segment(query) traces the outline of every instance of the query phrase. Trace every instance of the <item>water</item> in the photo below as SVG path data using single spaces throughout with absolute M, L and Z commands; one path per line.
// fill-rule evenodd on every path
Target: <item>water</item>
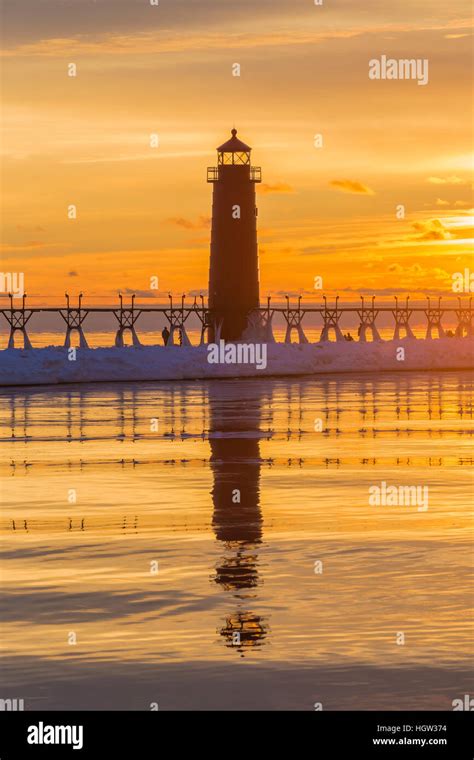
M 2 697 L 24 697 L 26 709 L 149 709 L 153 702 L 161 709 L 313 709 L 316 702 L 326 709 L 451 709 L 452 700 L 471 692 L 472 622 L 469 611 L 472 600 L 472 375 L 466 372 L 295 378 L 30 388 L 2 392 L 1 435 L 6 456 L 2 471 L 3 510 L 1 515 L 3 584 L 2 619 Z M 413 506 L 370 506 L 369 487 L 382 483 L 428 486 L 428 510 Z

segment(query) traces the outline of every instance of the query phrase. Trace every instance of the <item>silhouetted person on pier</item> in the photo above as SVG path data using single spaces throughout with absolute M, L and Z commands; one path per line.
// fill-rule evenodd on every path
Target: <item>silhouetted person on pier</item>
M 166 326 L 165 326 L 162 331 L 162 336 L 165 347 L 166 346 L 168 342 L 170 336 L 170 332 Z
M 348 332 L 344 337 L 346 341 L 354 341 L 354 339 L 350 333 Z

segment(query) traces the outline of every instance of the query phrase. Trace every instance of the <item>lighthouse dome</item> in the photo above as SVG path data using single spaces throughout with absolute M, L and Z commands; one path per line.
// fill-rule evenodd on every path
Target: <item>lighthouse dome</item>
M 217 152 L 235 153 L 250 152 L 251 148 L 239 139 L 237 137 L 237 131 L 235 128 L 231 130 L 232 137 L 226 142 L 217 148 Z

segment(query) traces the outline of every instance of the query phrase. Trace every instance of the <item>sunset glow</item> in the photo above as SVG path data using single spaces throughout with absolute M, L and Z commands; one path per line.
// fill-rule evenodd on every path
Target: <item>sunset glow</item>
M 261 294 L 299 292 L 314 297 L 314 276 L 322 276 L 326 293 L 451 293 L 452 273 L 469 266 L 473 220 L 470 169 L 470 91 L 464 72 L 470 52 L 470 22 L 460 1 L 437 7 L 436 23 L 420 3 L 390 3 L 385 0 L 363 4 L 341 1 L 319 7 L 297 0 L 276 2 L 162 3 L 158 8 L 123 2 L 81 2 L 64 2 L 60 13 L 48 2 L 29 9 L 29 18 L 9 1 L 3 56 L 4 114 L 3 157 L 3 271 L 24 271 L 27 294 L 47 302 L 81 290 L 92 300 L 115 297 L 118 290 L 148 294 L 151 276 L 159 276 L 160 292 L 207 292 L 211 193 L 206 181 L 206 166 L 215 164 L 215 150 L 236 124 L 240 136 L 253 147 L 253 163 L 262 167 L 263 182 L 258 194 Z M 429 84 L 421 88 L 413 81 L 370 81 L 367 61 L 382 54 L 395 57 L 429 59 Z M 77 207 L 77 220 L 67 219 L 70 204 Z M 159 147 L 149 147 L 151 134 L 159 135 Z M 232 76 L 233 63 L 240 62 L 241 77 Z M 70 63 L 77 65 L 76 77 L 67 76 Z M 395 216 L 399 205 L 405 206 L 405 219 Z M 322 135 L 322 147 L 315 147 L 315 135 Z

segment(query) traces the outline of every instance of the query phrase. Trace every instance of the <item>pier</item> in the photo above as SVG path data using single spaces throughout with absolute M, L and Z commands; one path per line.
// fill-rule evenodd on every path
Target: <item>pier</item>
M 272 305 L 269 296 L 266 305 L 255 308 L 247 315 L 248 333 L 242 336 L 241 341 L 276 342 L 273 333 L 273 318 L 279 314 L 286 325 L 285 343 L 291 343 L 292 335 L 296 333 L 299 343 L 308 343 L 304 330 L 304 318 L 310 314 L 319 316 L 321 324 L 319 342 L 328 342 L 332 334 L 336 342 L 347 340 L 339 324 L 345 315 L 355 316 L 357 325 L 357 338 L 349 337 L 365 343 L 369 334 L 374 342 L 382 340 L 376 323 L 381 314 L 389 314 L 393 319 L 393 339 L 398 340 L 404 337 L 415 338 L 410 322 L 413 317 L 421 317 L 426 324 L 425 338 L 443 337 L 447 334 L 442 322 L 446 315 L 450 315 L 450 324 L 455 326 L 451 334 L 457 337 L 473 336 L 473 320 L 472 297 L 457 298 L 457 305 L 443 306 L 441 297 L 434 300 L 428 296 L 426 305 L 412 307 L 408 296 L 403 301 L 395 296 L 393 305 L 386 302 L 377 306 L 373 295 L 368 303 L 365 296 L 360 297 L 360 305 L 341 306 L 337 295 L 332 303 L 324 295 L 320 306 L 304 306 L 300 295 L 293 304 L 286 295 L 286 305 Z M 0 308 L 0 313 L 9 326 L 8 348 L 16 348 L 15 340 L 20 332 L 25 350 L 33 348 L 28 333 L 28 323 L 34 314 L 56 314 L 62 318 L 66 327 L 64 347 L 69 348 L 72 334 L 76 332 L 79 336 L 80 348 L 88 348 L 84 324 L 91 314 L 112 314 L 116 321 L 115 346 L 124 347 L 124 335 L 126 331 L 130 332 L 133 346 L 141 347 L 137 323 L 143 314 L 157 314 L 157 333 L 161 332 L 164 323 L 169 334 L 167 345 L 176 345 L 191 346 L 187 331 L 187 324 L 191 316 L 195 317 L 201 329 L 200 344 L 204 344 L 210 333 L 219 337 L 219 325 L 214 312 L 208 305 L 204 296 L 189 298 L 183 293 L 177 305 L 170 294 L 168 304 L 152 306 L 135 305 L 135 295 L 131 296 L 130 304 L 124 304 L 123 296 L 119 293 L 119 302 L 115 307 L 84 305 L 82 292 L 73 306 L 67 293 L 64 307 L 28 307 L 26 293 L 18 300 L 9 294 L 9 306 Z

